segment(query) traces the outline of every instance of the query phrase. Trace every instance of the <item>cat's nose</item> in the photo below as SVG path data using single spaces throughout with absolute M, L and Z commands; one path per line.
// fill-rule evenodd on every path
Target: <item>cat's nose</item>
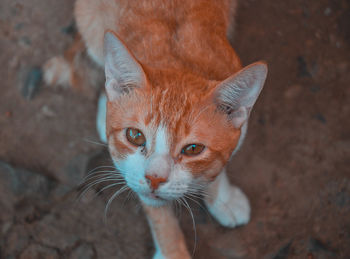
M 152 190 L 154 190 L 158 189 L 159 185 L 166 182 L 167 180 L 167 178 L 161 177 L 157 176 L 159 175 L 153 174 L 149 174 L 145 175 L 145 177 Z

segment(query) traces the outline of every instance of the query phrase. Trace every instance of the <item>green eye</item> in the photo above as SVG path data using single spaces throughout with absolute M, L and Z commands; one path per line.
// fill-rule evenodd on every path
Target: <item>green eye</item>
M 136 146 L 144 146 L 146 142 L 146 139 L 144 135 L 140 130 L 133 128 L 127 128 L 126 133 L 126 137 L 129 142 Z
M 194 156 L 198 155 L 204 150 L 205 146 L 201 144 L 191 144 L 187 145 L 182 149 L 181 153 L 188 156 Z

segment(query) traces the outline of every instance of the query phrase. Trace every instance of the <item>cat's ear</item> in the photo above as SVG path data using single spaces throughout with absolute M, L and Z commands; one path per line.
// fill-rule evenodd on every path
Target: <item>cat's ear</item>
M 236 128 L 239 128 L 248 120 L 250 112 L 260 93 L 263 87 L 268 71 L 266 63 L 262 62 L 256 62 L 244 68 L 232 76 L 220 83 L 214 90 L 214 100 L 219 109 L 227 114 L 230 120 Z
M 109 102 L 117 98 L 122 94 L 130 92 L 133 88 L 138 87 L 143 87 L 146 83 L 147 79 L 142 67 L 133 55 L 118 37 L 111 31 L 106 31 L 104 38 L 104 55 L 105 69 L 106 81 L 105 86 L 107 95 Z

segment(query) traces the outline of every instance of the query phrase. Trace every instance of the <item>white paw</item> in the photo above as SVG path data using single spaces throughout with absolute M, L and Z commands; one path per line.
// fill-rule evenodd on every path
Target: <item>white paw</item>
M 247 224 L 250 219 L 250 206 L 249 201 L 245 194 L 238 188 L 234 186 L 230 186 L 227 190 L 220 190 L 217 198 L 214 202 L 210 203 L 206 201 L 206 204 L 212 216 L 223 226 L 232 228 L 240 225 Z
M 71 79 L 71 74 L 72 70 L 70 64 L 61 56 L 55 56 L 57 57 L 53 57 L 46 62 L 43 67 L 44 73 L 44 80 L 47 85 L 59 85 L 64 87 L 68 87 L 70 85 Z

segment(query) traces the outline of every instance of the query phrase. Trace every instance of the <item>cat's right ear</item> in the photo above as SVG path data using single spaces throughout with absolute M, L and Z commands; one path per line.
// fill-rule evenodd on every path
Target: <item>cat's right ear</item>
M 104 38 L 104 54 L 105 72 L 106 80 L 105 87 L 107 95 L 109 101 L 113 101 L 123 94 L 130 92 L 133 88 L 145 86 L 147 79 L 142 67 L 133 55 L 118 37 L 111 31 L 106 31 Z

